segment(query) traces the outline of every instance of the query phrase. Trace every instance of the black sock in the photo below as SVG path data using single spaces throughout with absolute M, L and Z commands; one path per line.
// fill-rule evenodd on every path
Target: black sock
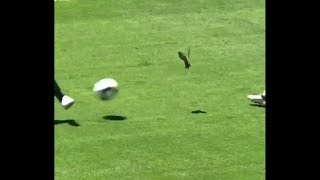
M 58 85 L 54 79 L 54 94 L 57 99 L 61 102 L 64 95 L 61 90 L 59 86 Z

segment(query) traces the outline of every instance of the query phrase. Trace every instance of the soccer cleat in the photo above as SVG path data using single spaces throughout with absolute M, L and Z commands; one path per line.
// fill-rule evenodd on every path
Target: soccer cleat
M 263 106 L 267 105 L 266 104 L 265 98 L 263 98 L 261 94 L 257 95 L 249 95 L 247 96 L 248 98 L 249 99 L 253 102 Z
M 263 91 L 263 93 L 261 95 L 264 100 L 266 99 L 266 91 Z
M 74 103 L 74 99 L 66 95 L 64 95 L 61 101 L 61 104 L 64 109 L 67 109 L 71 107 Z

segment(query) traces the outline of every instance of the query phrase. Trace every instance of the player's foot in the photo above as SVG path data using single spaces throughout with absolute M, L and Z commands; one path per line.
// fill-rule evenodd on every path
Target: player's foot
M 260 95 L 249 95 L 247 96 L 248 98 L 249 99 L 253 102 L 258 104 L 262 106 L 265 106 L 266 104 L 265 98 L 261 95 L 263 94 L 258 94 Z
M 61 104 L 64 109 L 67 109 L 71 107 L 74 103 L 74 99 L 66 95 L 64 95 L 61 101 Z

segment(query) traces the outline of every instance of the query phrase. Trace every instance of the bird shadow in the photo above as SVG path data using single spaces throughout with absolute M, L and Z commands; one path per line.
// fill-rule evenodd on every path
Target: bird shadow
M 125 120 L 128 118 L 124 116 L 112 115 L 106 115 L 108 116 L 104 116 L 103 119 L 107 120 L 116 121 L 120 121 Z
M 54 125 L 65 124 L 66 124 L 76 127 L 81 125 L 74 120 L 72 119 L 68 119 L 66 120 L 54 120 Z
M 195 110 L 190 113 L 195 114 L 197 114 L 204 113 L 202 114 L 206 113 L 207 113 L 207 112 L 200 110 Z

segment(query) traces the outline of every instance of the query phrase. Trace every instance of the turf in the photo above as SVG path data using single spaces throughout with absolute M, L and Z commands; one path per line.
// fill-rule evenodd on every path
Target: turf
M 265 74 L 265 3 L 261 0 L 130 0 L 71 0 L 55 2 L 55 78 L 65 93 L 73 97 L 77 101 L 70 110 L 63 110 L 55 100 L 55 179 L 60 180 L 79 180 L 134 179 L 139 180 L 162 179 L 254 180 L 265 179 L 265 109 L 251 105 L 246 96 L 253 93 L 259 93 L 264 90 Z M 106 102 L 98 100 L 92 92 L 93 85 L 100 78 L 111 77 L 117 80 L 120 86 L 118 97 L 111 101 Z M 186 52 L 189 46 L 191 50 L 190 59 L 192 68 L 187 71 L 178 56 L 178 51 Z

